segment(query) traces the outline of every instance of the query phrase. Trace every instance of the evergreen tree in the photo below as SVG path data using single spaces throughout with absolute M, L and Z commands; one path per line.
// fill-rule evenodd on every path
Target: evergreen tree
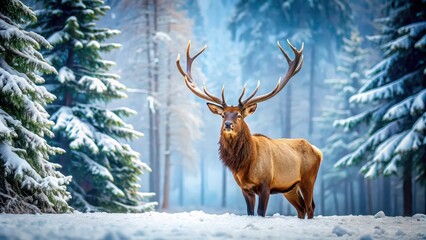
M 352 171 L 342 171 L 332 167 L 341 158 L 354 150 L 362 144 L 365 140 L 359 129 L 346 132 L 339 128 L 332 127 L 335 120 L 346 118 L 359 113 L 359 105 L 349 102 L 350 97 L 359 89 L 366 78 L 363 73 L 366 68 L 366 64 L 368 55 L 366 50 L 362 48 L 362 39 L 358 31 L 354 30 L 349 39 L 343 38 L 344 43 L 340 60 L 341 64 L 337 67 L 338 77 L 324 81 L 333 91 L 324 98 L 328 102 L 327 107 L 322 110 L 323 114 L 319 120 L 322 135 L 328 136 L 324 147 L 322 148 L 324 156 L 328 161 L 323 162 L 324 180 L 326 195 L 331 196 L 343 191 L 343 195 L 347 189 L 347 184 L 351 189 L 353 180 L 359 175 Z M 336 214 L 339 214 L 338 209 L 336 209 Z M 337 208 L 338 204 L 333 204 Z M 353 202 L 354 198 L 349 200 Z M 362 180 L 359 184 L 363 184 Z
M 40 30 L 54 48 L 46 53 L 47 58 L 59 71 L 58 76 L 47 78 L 47 87 L 59 97 L 49 110 L 53 113 L 51 118 L 55 123 L 53 130 L 58 134 L 54 141 L 55 145 L 60 146 L 65 149 L 68 153 L 55 159 L 64 166 L 64 172 L 73 176 L 73 181 L 70 188 L 73 197 L 71 203 L 76 208 L 83 211 L 140 212 L 152 209 L 156 203 L 146 203 L 146 198 L 153 195 L 139 192 L 139 175 L 150 170 L 146 164 L 140 161 L 140 154 L 132 149 L 128 144 L 123 144 L 119 140 L 130 140 L 143 135 L 121 119 L 137 113 L 129 108 L 108 109 L 103 105 L 114 99 L 126 97 L 125 86 L 118 81 L 119 75 L 108 73 L 109 68 L 116 63 L 102 59 L 101 54 L 119 48 L 119 44 L 104 42 L 111 37 L 117 35 L 119 31 L 96 27 L 95 21 L 109 9 L 102 0 L 76 0 L 72 1 L 46 0 L 44 4 L 44 9 L 37 12 L 41 20 L 32 27 Z
M 71 181 L 71 177 L 65 176 L 56 170 L 60 165 L 49 162 L 49 156 L 58 153 L 63 153 L 62 149 L 50 146 L 43 137 L 47 136 L 53 137 L 51 129 L 53 122 L 49 121 L 49 116 L 44 107 L 46 103 L 52 101 L 56 98 L 43 87 L 37 85 L 44 82 L 43 78 L 36 74 L 41 73 L 56 73 L 55 68 L 48 64 L 38 50 L 42 47 L 52 47 L 42 36 L 32 32 L 26 31 L 20 26 L 36 19 L 35 13 L 20 1 L 12 0 L 3 3 L 0 12 L 0 175 L 0 212 L 13 213 L 37 213 L 44 212 L 53 213 L 68 212 L 70 208 L 67 203 L 70 194 L 66 191 L 66 185 Z
M 389 15 L 377 20 L 382 27 L 378 35 L 371 38 L 379 42 L 384 55 L 383 59 L 368 71 L 369 79 L 350 100 L 354 103 L 362 103 L 368 105 L 369 109 L 350 118 L 338 122 L 338 124 L 350 129 L 362 123 L 367 123 L 369 127 L 368 140 L 355 150 L 340 161 L 339 165 L 363 164 L 360 171 L 369 178 L 379 175 L 401 174 L 403 178 L 404 204 L 404 215 L 411 215 L 412 203 L 412 172 L 415 171 L 415 179 L 425 182 L 426 178 L 426 153 L 425 149 L 426 139 L 426 92 L 425 88 L 426 60 L 426 1 L 406 1 L 394 0 L 389 3 Z

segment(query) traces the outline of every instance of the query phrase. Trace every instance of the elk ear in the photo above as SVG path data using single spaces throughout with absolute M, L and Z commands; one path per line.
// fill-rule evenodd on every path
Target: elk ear
M 221 115 L 223 112 L 223 107 L 212 103 L 207 103 L 207 105 L 210 110 L 213 114 L 216 114 Z
M 243 111 L 244 116 L 248 116 L 252 114 L 256 111 L 257 105 L 257 103 L 255 103 L 245 108 Z

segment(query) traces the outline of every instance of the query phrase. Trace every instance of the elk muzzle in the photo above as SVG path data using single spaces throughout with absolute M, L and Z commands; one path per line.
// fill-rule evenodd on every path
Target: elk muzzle
M 231 121 L 225 121 L 224 124 L 224 131 L 227 132 L 232 132 L 233 129 L 233 125 Z

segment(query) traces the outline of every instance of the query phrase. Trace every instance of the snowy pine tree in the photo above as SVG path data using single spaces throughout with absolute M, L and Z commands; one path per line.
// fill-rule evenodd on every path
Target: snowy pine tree
M 140 161 L 140 154 L 132 149 L 128 144 L 123 144 L 119 140 L 129 140 L 140 137 L 142 133 L 135 131 L 131 125 L 124 122 L 123 118 L 137 113 L 129 108 L 107 109 L 104 104 L 114 99 L 126 97 L 125 86 L 118 81 L 119 75 L 108 73 L 109 68 L 116 63 L 102 59 L 101 54 L 119 48 L 119 44 L 104 42 L 111 37 L 117 35 L 119 31 L 96 27 L 95 21 L 109 9 L 101 0 L 90 1 L 82 0 L 69 1 L 53 0 L 45 0 L 44 9 L 37 11 L 40 21 L 33 26 L 53 44 L 53 49 L 46 53 L 47 58 L 59 71 L 58 76 L 48 77 L 46 86 L 59 97 L 49 110 L 53 113 L 51 118 L 55 123 L 53 130 L 58 134 L 54 141 L 55 145 L 60 146 L 68 152 L 57 158 L 58 162 L 64 166 L 64 173 L 73 175 L 73 181 L 70 188 L 73 197 L 70 203 L 76 208 L 83 211 L 134 212 L 140 212 L 152 209 L 156 205 L 145 200 L 153 194 L 139 192 L 139 176 L 145 171 L 150 171 L 149 167 L 144 163 Z
M 426 181 L 426 137 L 426 89 L 426 76 L 426 1 L 406 1 L 394 0 L 389 3 L 389 15 L 376 21 L 383 26 L 378 34 L 371 39 L 379 42 L 385 58 L 368 71 L 369 79 L 354 96 L 349 99 L 354 103 L 362 103 L 368 105 L 369 109 L 352 117 L 336 122 L 350 130 L 361 123 L 369 124 L 368 140 L 353 152 L 342 159 L 337 165 L 346 165 L 363 164 L 361 171 L 367 177 L 374 177 L 380 174 L 388 175 L 393 174 L 400 174 L 403 178 L 404 204 L 404 215 L 411 215 L 412 193 L 412 172 L 415 171 L 415 180 Z
M 20 26 L 31 21 L 36 21 L 36 14 L 21 2 L 16 0 L 2 2 L 0 13 L 0 175 L 0 212 L 13 213 L 38 213 L 43 212 L 54 213 L 67 212 L 71 209 L 66 202 L 69 198 L 69 194 L 66 190 L 66 185 L 71 181 L 71 177 L 65 176 L 56 170 L 60 165 L 49 162 L 49 156 L 58 153 L 63 153 L 62 149 L 50 146 L 43 137 L 47 136 L 54 137 L 50 129 L 54 123 L 49 120 L 49 115 L 43 107 L 56 98 L 43 87 L 37 85 L 44 82 L 43 78 L 36 74 L 41 73 L 56 73 L 55 69 L 45 61 L 43 57 L 38 51 L 41 47 L 52 47 L 44 38 L 33 32 L 26 31 Z
M 324 155 L 324 159 L 328 159 L 323 164 L 325 190 L 327 188 L 326 197 L 343 192 L 344 194 L 348 187 L 352 187 L 353 179 L 356 179 L 357 175 L 353 170 L 342 171 L 332 167 L 342 157 L 353 151 L 365 141 L 364 137 L 358 129 L 351 131 L 344 131 L 340 128 L 332 127 L 335 120 L 347 118 L 360 112 L 358 104 L 348 102 L 350 97 L 359 89 L 366 78 L 363 73 L 366 68 L 366 64 L 368 55 L 366 50 L 362 48 L 362 39 L 358 31 L 354 30 L 349 39 L 343 38 L 344 43 L 340 60 L 341 65 L 337 67 L 338 77 L 324 81 L 332 90 L 325 98 L 327 102 L 326 107 L 322 111 L 322 116 L 317 121 L 320 125 L 321 135 L 328 136 L 322 150 Z M 336 209 L 336 214 L 339 214 L 338 209 Z M 339 205 L 335 203 L 336 208 Z

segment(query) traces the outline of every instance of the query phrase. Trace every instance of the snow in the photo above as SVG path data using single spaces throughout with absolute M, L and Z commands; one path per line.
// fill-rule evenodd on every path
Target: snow
M 301 220 L 294 216 L 284 216 L 277 214 L 263 218 L 256 216 L 241 216 L 228 213 L 222 214 L 208 214 L 202 211 L 194 211 L 190 212 L 172 213 L 151 212 L 138 214 L 78 213 L 71 214 L 13 215 L 0 214 L 0 238 L 5 239 L 342 239 L 421 239 L 426 237 L 426 216 L 422 214 L 416 214 L 412 217 L 386 217 L 376 218 L 372 216 L 329 216 L 325 217 L 319 216 L 311 220 L 306 219 Z
M 152 96 L 148 96 L 146 100 L 147 100 L 149 108 L 152 114 L 155 114 L 156 110 L 155 109 L 156 101 L 154 97 Z
M 166 43 L 172 41 L 172 39 L 168 33 L 159 31 L 155 33 L 154 40 L 156 41 L 160 41 L 164 43 Z
M 58 31 L 60 32 L 56 32 L 50 36 L 47 40 L 49 41 L 49 43 L 53 45 L 61 43 L 69 38 L 68 33 L 62 32 L 64 31 Z
M 72 70 L 65 66 L 61 67 L 58 73 L 58 78 L 61 83 L 64 83 L 68 81 L 73 81 L 75 80 L 75 76 Z
M 403 137 L 395 151 L 395 152 L 400 153 L 402 153 L 412 151 L 416 151 L 421 148 L 425 144 L 424 140 L 425 138 L 423 134 L 421 134 L 425 131 L 426 112 L 425 112 L 422 117 L 419 118 L 414 124 L 411 130 Z
M 0 159 L 3 159 L 5 162 L 1 164 L 4 166 L 6 175 L 13 173 L 15 177 L 21 178 L 30 185 L 23 184 L 22 187 L 27 187 L 31 188 L 38 184 L 42 179 L 40 175 L 30 166 L 28 162 L 20 157 L 13 151 L 15 149 L 9 145 L 4 143 L 0 143 Z
M 105 188 L 111 191 L 115 196 L 119 197 L 123 197 L 125 196 L 124 192 L 120 189 L 113 183 L 109 181 L 107 181 L 107 184 Z
M 61 131 L 66 133 L 71 141 L 69 146 L 73 149 L 78 149 L 84 147 L 88 147 L 92 153 L 96 154 L 100 151 L 94 141 L 94 137 L 92 132 L 91 127 L 88 123 L 81 121 L 78 117 L 74 116 L 72 109 L 68 107 L 61 107 L 56 113 L 52 115 L 52 120 L 56 122 L 52 129 L 57 132 Z
M 93 77 L 87 76 L 83 76 L 78 82 L 80 85 L 85 86 L 90 90 L 99 93 L 103 93 L 103 92 L 107 91 L 107 87 L 105 85 L 100 79 Z
M 394 98 L 405 93 L 405 89 L 408 84 L 420 71 L 414 71 L 392 82 L 365 92 L 358 93 L 350 98 L 350 102 L 363 103 L 371 102 L 384 99 L 389 99 Z
M 380 211 L 374 215 L 374 218 L 384 218 L 385 217 L 385 213 L 382 211 Z
M 100 49 L 100 43 L 98 41 L 92 40 L 91 41 L 87 43 L 87 47 L 96 49 Z
M 384 45 L 386 47 L 390 49 L 390 50 L 405 49 L 403 50 L 409 49 L 409 48 L 411 45 L 410 37 L 408 35 L 404 35 Z
M 73 153 L 81 158 L 87 165 L 91 171 L 92 173 L 92 175 L 97 175 L 105 178 L 111 181 L 113 181 L 114 178 L 113 177 L 109 170 L 105 167 L 96 162 L 86 155 L 86 154 L 75 151 L 73 151 Z
M 424 22 L 418 22 L 407 25 L 398 29 L 398 33 L 401 34 L 405 33 L 409 33 L 410 38 L 411 37 L 415 37 L 421 33 L 425 30 L 426 30 L 426 22 L 422 21 Z
M 426 47 L 426 35 L 424 35 L 421 39 L 416 42 L 415 45 L 416 48 L 420 48 L 421 49 Z

